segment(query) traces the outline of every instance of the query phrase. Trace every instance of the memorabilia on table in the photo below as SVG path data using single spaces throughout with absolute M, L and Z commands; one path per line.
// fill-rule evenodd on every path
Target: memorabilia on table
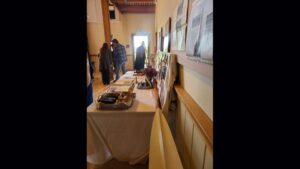
M 144 70 L 138 70 L 134 71 L 134 72 L 133 76 L 143 76 L 144 74 Z
M 140 89 L 152 89 L 154 87 L 155 79 L 154 79 L 157 74 L 157 72 L 155 68 L 150 65 L 148 65 L 146 69 L 144 71 L 145 75 L 146 75 L 144 80 L 138 83 L 138 84 L 137 88 Z
M 113 85 L 117 86 L 118 85 L 122 86 L 125 85 L 132 85 L 133 84 L 135 79 L 134 78 L 130 78 L 126 79 L 128 78 L 122 78 L 124 79 L 120 79 L 116 81 L 116 82 L 111 85 Z
M 140 89 L 152 89 L 153 87 L 153 85 L 151 81 L 148 80 L 150 79 L 145 78 L 144 80 L 138 83 L 137 88 Z
M 157 61 L 158 67 L 158 80 L 160 80 L 164 79 L 165 75 L 165 74 L 167 67 L 168 58 L 169 54 L 164 52 L 160 52 L 160 54 L 158 56 L 158 63 Z
M 134 101 L 135 95 L 135 93 L 133 93 L 134 86 L 135 86 L 133 82 L 132 83 L 128 83 L 128 80 L 125 84 L 121 85 L 122 83 L 120 82 L 116 84 L 112 84 L 107 90 L 100 95 L 99 96 L 96 103 L 98 109 L 114 110 L 118 110 L 127 109 L 131 107 Z M 122 79 L 118 80 L 119 81 Z

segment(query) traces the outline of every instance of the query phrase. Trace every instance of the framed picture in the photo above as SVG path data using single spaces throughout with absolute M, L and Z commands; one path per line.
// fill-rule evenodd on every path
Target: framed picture
M 160 58 L 159 67 L 159 73 L 157 77 L 158 87 L 158 93 L 160 101 L 160 103 L 163 109 L 167 104 L 166 103 L 171 100 L 171 96 L 170 93 L 172 89 L 177 75 L 177 71 L 176 67 L 177 62 L 176 55 L 165 52 L 160 52 L 159 54 Z
M 157 35 L 157 43 L 156 41 L 157 45 L 157 49 L 156 50 L 157 52 L 160 51 L 161 47 L 161 30 L 158 30 Z
M 188 0 L 180 0 L 180 2 L 176 9 L 177 9 L 176 12 L 177 12 L 176 21 L 176 25 L 178 26 L 186 24 L 187 20 L 188 4 Z
M 170 52 L 170 48 L 171 32 L 171 17 L 169 17 L 169 18 L 165 25 L 165 30 L 163 42 L 163 51 L 166 52 Z
M 172 18 L 173 22 L 172 21 L 171 32 L 172 32 L 171 35 L 171 49 L 173 50 L 177 50 L 177 44 L 176 29 L 176 24 L 175 20 L 176 21 L 177 12 L 178 11 L 174 10 Z
M 157 51 L 158 39 L 158 34 L 159 33 L 155 32 L 155 44 L 154 51 L 156 52 Z
M 192 6 L 192 8 L 188 25 L 186 45 L 186 54 L 191 61 L 204 63 L 209 64 L 213 64 L 213 5 L 212 0 L 195 0 Z
M 161 35 L 159 40 L 160 42 L 160 46 L 159 50 L 162 51 L 163 51 L 164 47 L 164 39 L 163 32 L 163 28 L 161 27 L 160 35 Z
M 181 0 L 179 5 L 177 7 L 176 14 L 174 14 L 176 18 L 174 22 L 174 27 L 176 28 L 172 31 L 174 31 L 174 35 L 173 35 L 176 39 L 176 50 L 185 50 L 185 46 L 186 28 L 187 20 L 188 4 L 188 0 Z

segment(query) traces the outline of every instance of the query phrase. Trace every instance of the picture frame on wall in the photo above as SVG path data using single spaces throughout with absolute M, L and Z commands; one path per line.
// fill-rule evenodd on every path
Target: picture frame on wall
M 157 52 L 160 51 L 161 47 L 161 32 L 160 29 L 157 33 L 157 40 L 156 44 L 157 42 L 157 46 L 156 50 Z
M 157 51 L 158 43 L 158 32 L 155 32 L 155 44 L 154 51 L 156 52 Z
M 161 26 L 160 36 L 161 34 L 160 39 L 160 46 L 159 50 L 162 51 L 163 51 L 164 47 L 164 38 L 163 33 L 163 29 Z
M 172 18 L 173 20 L 171 28 L 172 35 L 170 36 L 172 36 L 171 40 L 172 38 L 171 45 L 171 49 L 173 50 L 177 50 L 177 43 L 176 28 L 176 20 L 177 12 L 178 11 L 174 10 Z M 177 9 L 177 7 L 174 8 Z
M 171 39 L 171 17 L 169 17 L 165 25 L 165 32 L 163 42 L 163 51 L 166 52 L 170 52 L 171 48 L 170 49 L 171 44 L 170 46 L 171 42 L 170 43 Z
M 185 42 L 184 47 L 185 45 L 185 51 L 181 51 L 178 49 L 173 51 L 174 54 L 177 54 L 177 62 L 187 67 L 196 72 L 209 79 L 213 79 L 213 0 L 194 0 L 193 2 L 189 1 L 191 4 L 188 5 L 188 7 L 191 7 L 190 13 L 187 18 L 188 18 L 188 22 L 185 27 L 187 32 L 182 35 L 186 35 Z M 177 45 L 179 43 L 177 40 Z
M 172 29 L 171 27 L 172 34 L 172 38 L 171 49 L 173 50 L 180 51 L 184 51 L 185 49 L 186 31 L 187 25 L 188 7 L 188 0 L 181 0 L 179 4 L 176 6 L 172 16 Z
M 191 61 L 209 64 L 213 64 L 213 7 L 212 0 L 195 0 L 192 6 L 192 8 L 188 25 L 186 45 L 186 54 Z

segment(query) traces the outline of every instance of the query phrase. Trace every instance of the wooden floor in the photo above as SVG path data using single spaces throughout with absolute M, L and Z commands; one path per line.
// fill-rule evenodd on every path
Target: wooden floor
M 144 163 L 146 164 L 129 165 L 129 163 L 127 162 L 122 162 L 115 160 L 117 159 L 113 159 L 101 166 L 97 165 L 94 165 L 87 162 L 87 169 L 148 169 L 148 162 Z M 94 100 L 96 100 L 100 92 L 104 90 L 107 86 L 103 85 L 100 73 L 96 73 L 94 74 L 93 87 L 93 96 Z

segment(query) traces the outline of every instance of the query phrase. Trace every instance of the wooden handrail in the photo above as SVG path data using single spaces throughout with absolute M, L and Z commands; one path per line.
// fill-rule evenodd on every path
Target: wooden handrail
M 194 100 L 185 90 L 184 88 L 183 88 L 179 85 L 174 85 L 174 87 L 178 96 L 179 100 L 184 104 L 186 108 L 193 118 L 198 127 L 205 137 L 211 149 L 213 149 L 213 123 L 212 121 L 203 110 Z

